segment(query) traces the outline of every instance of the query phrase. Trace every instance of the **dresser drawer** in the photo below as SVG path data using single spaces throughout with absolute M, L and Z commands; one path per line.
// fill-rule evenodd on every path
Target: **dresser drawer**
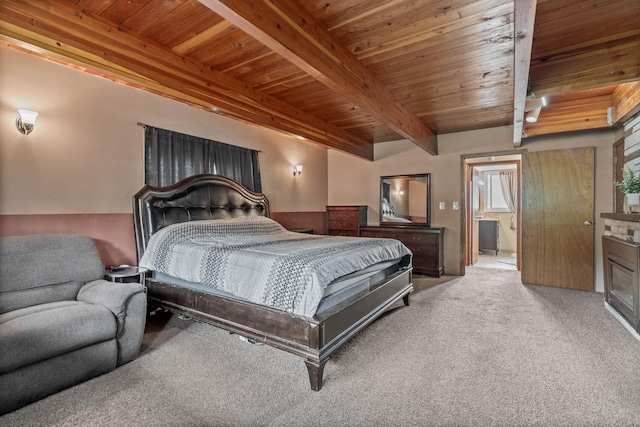
M 358 230 L 346 230 L 330 229 L 328 232 L 329 235 L 334 236 L 341 236 L 358 237 Z
M 437 259 L 438 255 L 438 251 L 436 247 L 432 247 L 418 246 L 413 247 L 407 246 L 413 253 L 413 258 L 414 260 Z
M 414 246 L 437 246 L 439 241 L 439 235 L 435 234 L 425 233 L 401 233 L 397 236 L 399 240 L 409 247 Z
M 361 237 L 382 238 L 386 238 L 397 239 L 397 237 L 396 233 L 381 231 L 372 231 L 365 230 L 361 231 Z
M 329 222 L 330 221 L 348 221 L 359 222 L 360 215 L 359 211 L 351 210 L 332 210 L 327 212 Z
M 412 261 L 412 265 L 415 271 L 420 274 L 424 274 L 431 275 L 438 272 L 438 262 L 436 258 L 416 258 L 415 255 Z
M 352 220 L 351 221 L 347 220 L 340 220 L 336 221 L 329 221 L 329 230 L 352 230 L 357 231 L 359 225 L 358 221 Z

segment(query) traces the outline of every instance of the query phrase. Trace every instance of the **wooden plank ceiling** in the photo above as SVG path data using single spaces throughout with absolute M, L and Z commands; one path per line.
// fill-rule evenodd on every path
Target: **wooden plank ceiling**
M 433 155 L 437 154 L 437 134 L 514 124 L 514 144 L 519 146 L 521 137 L 604 127 L 629 117 L 637 111 L 640 74 L 640 3 L 636 0 L 517 0 L 523 11 L 514 10 L 514 0 L 288 0 L 0 0 L 0 34 L 4 45 L 21 49 L 209 110 L 213 112 L 372 160 L 374 143 L 407 138 Z M 533 125 L 522 121 L 526 113 L 525 96 L 533 91 L 536 97 L 546 96 L 549 102 Z

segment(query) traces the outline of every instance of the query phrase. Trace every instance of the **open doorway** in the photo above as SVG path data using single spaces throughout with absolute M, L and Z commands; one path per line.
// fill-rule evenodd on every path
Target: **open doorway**
M 499 155 L 465 159 L 466 204 L 465 220 L 466 236 L 466 256 L 465 265 L 510 270 L 520 270 L 520 234 L 521 202 L 520 197 L 521 189 L 521 155 Z

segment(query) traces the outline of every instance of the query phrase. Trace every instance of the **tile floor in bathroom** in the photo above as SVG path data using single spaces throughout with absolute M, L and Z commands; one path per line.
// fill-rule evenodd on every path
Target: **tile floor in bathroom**
M 498 252 L 497 255 L 492 252 L 480 252 L 478 256 L 478 260 L 473 266 L 511 270 L 517 270 L 516 257 L 515 253 L 502 252 Z

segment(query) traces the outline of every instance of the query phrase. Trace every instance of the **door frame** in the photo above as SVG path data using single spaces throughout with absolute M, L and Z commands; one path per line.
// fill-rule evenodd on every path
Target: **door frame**
M 470 250 L 469 239 L 471 235 L 471 227 L 473 223 L 473 218 L 470 218 L 471 194 L 470 188 L 471 170 L 474 165 L 481 165 L 507 163 L 517 163 L 518 177 L 518 187 L 520 191 L 518 192 L 517 231 L 517 243 L 516 247 L 517 263 L 517 270 L 519 271 L 521 267 L 522 247 L 522 229 L 521 225 L 522 211 L 522 193 L 521 189 L 522 179 L 521 160 L 499 160 L 480 162 L 469 164 L 468 160 L 484 158 L 496 158 L 521 155 L 529 151 L 525 149 L 514 150 L 461 155 L 461 165 L 463 204 L 461 211 L 460 244 L 461 242 L 460 265 L 461 276 L 465 275 L 469 260 Z

